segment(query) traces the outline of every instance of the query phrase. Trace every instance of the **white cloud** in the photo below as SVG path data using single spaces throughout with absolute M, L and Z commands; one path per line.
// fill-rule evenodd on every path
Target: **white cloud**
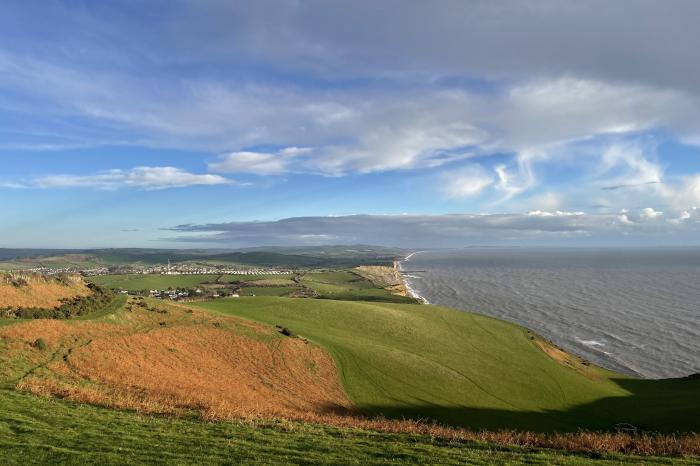
M 657 211 L 652 208 L 648 207 L 643 209 L 640 215 L 642 219 L 649 220 L 657 218 L 663 216 L 664 214 L 663 212 Z
M 26 184 L 14 182 L 0 182 L 0 188 L 9 189 L 23 189 L 28 187 Z
M 244 151 L 231 153 L 219 157 L 218 161 L 209 164 L 209 169 L 216 172 L 233 173 L 250 173 L 260 175 L 279 175 L 287 172 L 289 168 L 285 159 L 279 154 Z
M 265 85 L 243 85 L 209 78 L 194 80 L 177 79 L 167 82 L 117 73 L 104 73 L 6 53 L 0 53 L 0 66 L 5 63 L 0 83 L 21 92 L 29 92 L 46 102 L 41 111 L 89 118 L 112 134 L 103 143 L 124 137 L 124 131 L 136 132 L 144 145 L 205 150 L 219 152 L 234 150 L 211 165 L 215 171 L 266 174 L 297 172 L 332 175 L 435 167 L 476 155 L 517 153 L 517 167 L 498 169 L 499 189 L 507 200 L 538 184 L 532 166 L 559 156 L 567 144 L 601 135 L 622 134 L 664 126 L 682 137 L 695 127 L 688 122 L 700 120 L 699 97 L 680 90 L 570 76 L 515 80 L 499 84 L 500 92 L 484 93 L 474 89 L 408 85 L 381 92 L 359 87 L 331 89 Z M 626 163 L 637 171 L 637 178 L 656 179 L 653 166 L 633 166 L 635 155 L 611 155 L 611 163 Z M 306 153 L 251 151 L 243 148 L 259 146 L 301 147 Z M 290 165 L 289 158 L 302 160 Z
M 247 173 L 259 175 L 279 175 L 290 172 L 305 172 L 304 162 L 313 152 L 311 148 L 303 147 L 289 146 L 276 151 L 268 152 L 242 151 L 220 155 L 217 160 L 209 163 L 208 167 L 210 171 L 225 173 Z
M 534 211 L 531 211 L 526 214 L 531 217 L 560 217 L 579 216 L 583 216 L 586 214 L 583 212 L 577 212 L 555 211 L 549 211 L 538 210 Z
M 669 222 L 676 224 L 691 223 L 700 223 L 700 208 L 696 207 L 693 207 L 688 209 L 681 212 L 680 213 L 677 218 L 670 219 Z
M 627 211 L 616 214 L 592 214 L 581 212 L 549 211 L 534 211 L 526 214 L 492 214 L 476 215 L 468 214 L 434 215 L 407 214 L 401 215 L 360 215 L 288 218 L 275 221 L 236 222 L 201 225 L 180 225 L 167 230 L 181 234 L 164 240 L 200 243 L 215 243 L 236 246 L 268 244 L 273 245 L 307 244 L 310 237 L 317 243 L 342 244 L 375 244 L 408 247 L 460 247 L 484 244 L 564 244 L 573 238 L 578 245 L 588 240 L 597 245 L 602 241 L 619 241 L 623 237 L 626 244 L 649 241 L 653 244 L 659 238 L 667 239 L 673 235 L 686 235 L 694 244 L 698 243 L 700 222 L 669 222 L 661 215 L 648 216 L 650 211 Z
M 552 192 L 547 192 L 527 199 L 527 203 L 531 206 L 536 210 L 551 211 L 557 211 L 561 210 L 564 204 L 564 200 L 562 199 L 562 195 Z
M 54 175 L 37 178 L 33 183 L 39 188 L 58 188 L 79 187 L 103 189 L 109 190 L 129 187 L 150 190 L 177 188 L 196 185 L 213 185 L 228 184 L 233 181 L 218 175 L 208 174 L 194 174 L 175 167 L 137 167 L 130 170 L 115 169 L 88 175 Z
M 451 172 L 444 175 L 444 192 L 448 197 L 459 198 L 473 197 L 478 195 L 487 188 L 493 185 L 495 181 L 494 175 L 478 165 L 472 164 L 455 172 Z
M 684 177 L 676 188 L 666 186 L 663 191 L 663 195 L 670 205 L 679 211 L 687 208 L 700 206 L 700 174 L 695 174 L 695 175 Z
M 601 158 L 602 165 L 600 173 L 609 173 L 615 170 L 622 172 L 617 177 L 605 179 L 606 189 L 613 190 L 622 187 L 633 187 L 656 184 L 661 182 L 663 178 L 663 169 L 659 164 L 647 159 L 652 150 L 637 142 L 624 142 L 610 145 L 603 152 Z
M 605 18 L 577 2 L 541 1 L 505 6 L 488 2 L 441 2 L 439 6 L 411 2 L 398 8 L 360 0 L 352 4 L 284 2 L 274 6 L 276 14 L 270 17 L 267 3 L 241 6 L 231 2 L 213 2 L 203 9 L 198 2 L 179 3 L 168 12 L 167 28 L 135 20 L 127 24 L 107 19 L 87 8 L 76 11 L 55 7 L 49 13 L 71 27 L 51 31 L 54 43 L 32 44 L 31 34 L 13 39 L 13 48 L 0 48 L 0 84 L 15 110 L 50 122 L 79 120 L 88 124 L 62 126 L 65 139 L 87 145 L 121 143 L 200 150 L 224 155 L 209 164 L 212 172 L 266 174 L 307 173 L 335 176 L 347 174 L 436 167 L 478 155 L 514 155 L 514 163 L 497 163 L 492 184 L 487 176 L 467 177 L 446 187 L 453 197 L 470 197 L 489 189 L 499 195 L 500 203 L 519 197 L 538 185 L 538 165 L 572 157 L 571 143 L 662 128 L 672 137 L 697 144 L 700 139 L 700 61 L 695 59 L 699 30 L 692 25 L 696 4 L 682 1 L 669 8 L 650 2 L 607 2 Z M 607 173 L 591 172 L 595 187 L 632 188 L 647 195 L 662 196 L 663 168 L 643 151 L 621 145 L 589 156 L 595 162 L 602 160 Z M 664 195 L 679 209 L 698 197 L 690 185 L 684 190 Z M 54 177 L 52 183 L 90 183 L 80 177 Z M 617 210 L 624 192 L 604 194 Z M 120 37 L 121 47 L 94 38 Z M 208 70 L 200 73 L 172 74 L 173 69 Z M 286 147 L 278 151 L 253 151 L 250 147 Z M 356 34 L 355 24 L 361 24 L 366 34 Z M 81 50 L 79 55 L 65 55 L 64 50 Z M 664 21 L 643 21 L 650 17 L 664 17 Z M 7 141 L 8 147 L 21 147 L 17 141 Z

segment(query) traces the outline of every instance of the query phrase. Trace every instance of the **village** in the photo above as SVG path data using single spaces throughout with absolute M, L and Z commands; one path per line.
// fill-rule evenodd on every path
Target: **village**
M 233 267 L 229 264 L 225 265 L 218 265 L 185 263 L 171 264 L 170 262 L 166 265 L 158 265 L 144 266 L 134 265 L 84 268 L 80 267 L 34 267 L 18 270 L 24 272 L 39 273 L 47 275 L 56 275 L 64 273 L 78 273 L 84 276 L 97 276 L 123 274 L 138 274 L 147 275 L 152 274 L 159 275 L 208 275 L 213 274 L 246 275 L 254 276 L 259 275 L 292 275 L 298 270 L 285 269 Z

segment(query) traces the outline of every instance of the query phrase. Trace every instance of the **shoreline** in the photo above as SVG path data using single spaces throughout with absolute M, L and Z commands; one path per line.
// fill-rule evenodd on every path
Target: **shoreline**
M 489 314 L 472 311 L 468 311 L 484 316 L 496 318 L 523 328 L 527 331 L 535 335 L 548 345 L 566 355 L 593 365 L 602 369 L 645 380 L 650 379 L 644 376 L 636 370 L 623 365 L 624 370 L 609 368 L 599 362 L 593 363 L 589 362 L 587 358 L 583 356 L 576 351 L 566 350 L 561 347 L 561 343 L 555 343 L 553 339 L 549 339 L 544 337 L 530 327 L 507 318 L 490 316 Z M 428 251 L 423 250 L 411 252 L 402 259 L 394 261 L 394 267 L 398 272 L 402 282 L 409 296 L 417 300 L 422 304 L 431 304 L 428 299 L 419 294 L 411 285 L 409 279 L 412 278 L 420 278 L 410 274 L 403 272 L 403 263 L 408 262 L 414 255 Z M 543 346 L 538 345 L 542 351 L 548 354 L 555 359 Z M 603 351 L 606 357 L 612 357 L 611 354 Z M 659 380 L 663 380 L 668 378 L 660 378 Z
M 417 254 L 426 251 L 416 251 L 410 253 L 400 260 L 394 261 L 394 267 L 398 272 L 404 287 L 409 295 L 413 298 L 417 300 L 422 304 L 431 304 L 428 300 L 417 292 L 415 290 L 411 285 L 408 278 L 416 278 L 409 275 L 404 275 L 402 264 L 410 260 L 413 256 Z

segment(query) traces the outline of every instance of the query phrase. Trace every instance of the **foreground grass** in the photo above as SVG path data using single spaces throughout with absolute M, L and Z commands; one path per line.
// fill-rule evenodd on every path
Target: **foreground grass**
M 673 464 L 686 465 L 695 464 L 694 459 L 638 457 L 619 455 L 598 455 L 594 457 L 548 450 L 533 450 L 501 448 L 475 442 L 442 442 L 425 437 L 401 434 L 387 434 L 350 429 L 342 429 L 297 423 L 265 422 L 238 422 L 206 423 L 196 420 L 141 416 L 135 413 L 111 410 L 19 393 L 11 390 L 0 390 L 0 463 L 8 465 L 53 464 L 278 464 L 386 464 L 390 463 L 449 464 L 549 464 L 564 465 Z
M 517 429 L 539 431 L 574 431 L 580 429 L 607 430 L 624 421 L 649 431 L 698 431 L 700 425 L 699 380 L 650 381 L 629 378 L 579 362 L 571 368 L 560 364 L 537 347 L 527 329 L 500 320 L 433 306 L 382 304 L 317 300 L 311 306 L 308 300 L 256 297 L 198 303 L 198 307 L 225 314 L 239 316 L 274 325 L 281 325 L 325 347 L 335 358 L 345 390 L 355 405 L 367 414 L 379 414 L 392 418 L 427 418 L 458 426 L 481 429 Z

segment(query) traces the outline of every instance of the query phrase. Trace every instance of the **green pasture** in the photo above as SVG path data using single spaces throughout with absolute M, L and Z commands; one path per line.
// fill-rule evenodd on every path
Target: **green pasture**
M 507 322 L 479 315 L 435 306 L 257 297 L 243 298 L 203 302 L 196 305 L 214 312 L 243 317 L 274 325 L 281 325 L 324 346 L 335 358 L 345 390 L 356 405 L 367 413 L 395 417 L 427 418 L 465 427 L 494 429 L 513 428 L 540 431 L 590 429 L 611 429 L 616 423 L 627 422 L 646 430 L 661 431 L 697 431 L 700 427 L 700 380 L 678 380 L 656 381 L 635 379 L 590 366 L 586 367 L 584 374 L 556 362 L 535 345 L 526 329 Z
M 118 288 L 129 291 L 137 291 L 155 289 L 161 290 L 171 288 L 190 288 L 199 286 L 208 283 L 213 283 L 226 284 L 237 281 L 253 281 L 265 279 L 275 279 L 280 277 L 276 275 L 244 275 L 224 274 L 179 275 L 143 274 L 122 274 L 120 275 L 108 275 L 87 277 L 87 280 L 102 286 L 110 288 Z

